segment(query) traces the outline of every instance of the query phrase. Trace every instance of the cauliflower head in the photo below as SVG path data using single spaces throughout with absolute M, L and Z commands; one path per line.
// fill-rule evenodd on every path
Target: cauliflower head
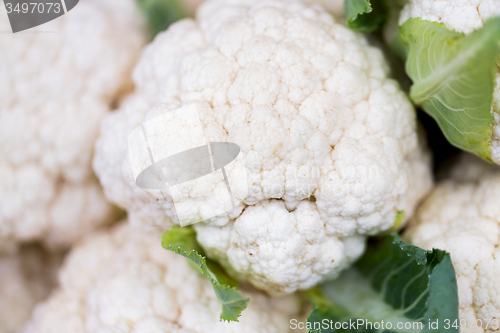
M 430 21 L 434 21 L 442 23 L 449 29 L 468 34 L 474 30 L 482 27 L 484 21 L 489 18 L 500 15 L 500 0 L 405 0 L 405 4 L 400 14 L 399 23 L 401 25 L 410 18 L 419 18 Z
M 36 304 L 47 297 L 52 289 L 56 286 L 57 278 L 57 272 L 60 266 L 62 259 L 62 255 L 58 253 L 48 253 L 36 246 L 22 246 L 16 254 L 6 255 L 0 256 L 0 331 L 4 333 L 14 333 L 19 331 L 29 318 Z
M 269 292 L 286 293 L 308 288 L 323 280 L 333 278 L 363 252 L 365 236 L 379 233 L 393 227 L 397 211 L 402 209 L 411 215 L 416 204 L 431 186 L 429 157 L 418 136 L 415 110 L 396 82 L 388 77 L 388 66 L 380 50 L 369 45 L 364 37 L 339 24 L 318 5 L 311 6 L 297 0 L 253 1 L 214 0 L 205 2 L 199 7 L 196 20 L 183 20 L 173 25 L 146 48 L 134 72 L 135 91 L 119 111 L 106 116 L 102 123 L 93 164 L 108 199 L 127 209 L 132 224 L 170 226 L 175 220 L 175 210 L 167 191 L 142 189 L 135 184 L 127 151 L 127 137 L 143 120 L 188 105 L 196 104 L 207 140 L 236 143 L 242 150 L 249 190 L 243 204 L 225 214 L 196 225 L 199 241 L 209 257 L 217 258 L 229 272 Z M 184 205 L 190 205 L 194 215 L 201 214 L 194 195 L 185 197 Z M 179 133 L 171 132 L 173 143 Z
M 425 20 L 434 21 L 442 23 L 449 29 L 468 34 L 477 29 L 482 27 L 485 20 L 500 15 L 500 0 L 407 0 L 399 16 L 399 25 L 401 25 L 407 20 L 411 18 L 420 18 Z M 494 163 L 500 164 L 500 59 L 499 57 L 496 75 L 492 109 L 491 112 L 494 118 L 492 129 L 492 134 L 490 139 L 491 151 L 491 158 Z
M 214 293 L 211 284 L 200 274 L 190 268 L 185 258 L 165 250 L 160 245 L 160 233 L 140 231 L 128 224 L 122 224 L 114 228 L 89 235 L 74 247 L 68 256 L 59 274 L 60 288 L 55 291 L 47 301 L 37 306 L 26 328 L 25 333 L 59 333 L 125 332 L 144 333 L 165 332 L 186 333 L 239 332 L 244 333 L 289 332 L 289 321 L 294 318 L 302 319 L 302 300 L 295 296 L 290 296 L 280 299 L 274 299 L 248 286 L 243 288 L 244 295 L 251 298 L 249 305 L 237 322 L 226 323 L 219 320 L 221 305 Z
M 142 17 L 133 0 L 114 1 L 110 0 L 84 0 L 75 9 L 55 20 L 26 32 L 0 35 L 0 157 L 0 249 L 10 248 L 20 241 L 41 240 L 50 247 L 66 247 L 85 232 L 96 226 L 115 219 L 116 211 L 105 199 L 91 168 L 94 141 L 97 137 L 101 119 L 131 86 L 130 73 L 144 42 Z M 10 31 L 6 10 L 0 10 L 0 30 Z M 2 0 L 0 6 L 5 7 Z
M 500 297 L 500 288 L 498 282 L 500 275 L 500 207 L 499 203 L 500 193 L 500 169 L 487 163 L 472 155 L 463 154 L 460 161 L 452 168 L 449 178 L 439 183 L 417 212 L 404 236 L 413 244 L 426 249 L 439 248 L 450 252 L 458 282 L 460 319 L 467 320 L 467 327 L 460 332 L 496 332 L 500 330 Z

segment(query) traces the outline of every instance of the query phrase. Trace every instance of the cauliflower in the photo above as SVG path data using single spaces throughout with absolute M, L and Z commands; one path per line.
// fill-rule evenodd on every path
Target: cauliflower
M 407 0 L 400 14 L 399 23 L 401 25 L 410 18 L 419 18 L 430 21 L 434 21 L 442 23 L 449 29 L 468 34 L 474 30 L 482 27 L 484 21 L 489 18 L 500 15 L 500 0 Z
M 87 231 L 116 218 L 116 209 L 106 202 L 101 189 L 91 170 L 91 158 L 101 119 L 118 101 L 123 92 L 131 88 L 130 72 L 144 42 L 142 18 L 133 0 L 86 0 L 80 2 L 76 8 L 60 18 L 26 32 L 2 34 L 0 38 L 0 157 L 0 249 L 7 250 L 20 241 L 41 240 L 50 247 L 66 247 Z M 6 10 L 0 10 L 0 30 L 10 31 Z M 1 0 L 0 7 L 5 7 Z
M 442 23 L 449 29 L 468 34 L 483 26 L 483 22 L 489 18 L 500 15 L 500 0 L 407 0 L 399 16 L 399 25 L 401 25 L 410 18 L 419 18 L 430 21 L 434 21 Z M 497 66 L 495 85 L 492 108 L 491 112 L 494 118 L 490 139 L 491 159 L 495 164 L 500 164 L 500 57 Z
M 57 275 L 56 273 L 60 265 L 62 257 L 60 254 L 53 254 L 47 253 L 36 246 L 26 246 L 19 249 L 17 254 L 0 256 L 0 332 L 5 333 L 9 333 L 18 332 L 28 319 L 32 311 L 37 303 L 47 297 L 51 289 L 56 286 Z
M 128 134 L 144 120 L 187 105 L 196 105 L 208 141 L 236 143 L 240 147 L 248 178 L 248 194 L 241 205 L 225 214 L 196 225 L 199 241 L 209 257 L 218 259 L 225 268 L 234 275 L 272 293 L 290 293 L 336 276 L 363 252 L 365 237 L 393 228 L 397 210 L 405 210 L 410 216 L 416 204 L 432 185 L 429 156 L 419 139 L 414 109 L 395 81 L 388 78 L 388 66 L 380 50 L 369 45 L 364 37 L 339 24 L 319 6 L 310 6 L 296 0 L 254 1 L 213 0 L 205 2 L 199 7 L 196 21 L 187 19 L 173 25 L 146 48 L 134 72 L 135 91 L 118 112 L 107 115 L 102 123 L 93 164 L 108 199 L 127 209 L 132 224 L 168 227 L 175 223 L 175 209 L 167 191 L 141 189 L 135 183 L 127 150 Z M 184 205 L 189 206 L 193 215 L 203 214 L 193 194 L 184 196 Z M 171 132 L 172 143 L 180 134 Z
M 283 200 L 265 200 L 247 208 L 235 221 L 221 228 L 214 227 L 207 224 L 195 224 L 198 235 L 197 239 L 210 256 L 223 264 L 230 274 L 241 280 L 247 280 L 257 287 L 273 293 L 282 292 L 292 292 L 298 289 L 308 289 L 321 280 L 336 277 L 340 271 L 350 266 L 364 251 L 364 236 L 336 237 L 329 234 L 323 223 L 315 204 L 307 200 L 301 201 L 293 212 L 288 211 Z
M 345 14 L 344 11 L 344 0 L 306 0 L 307 3 L 314 4 L 318 4 L 325 7 L 323 8 L 333 15 L 336 19 L 341 20 L 343 19 Z M 182 3 L 185 8 L 187 8 L 188 13 L 191 15 L 195 14 L 197 7 L 205 0 L 182 0 Z
M 496 166 L 492 166 L 471 155 L 462 154 L 460 161 L 452 169 L 448 178 L 439 183 L 417 212 L 415 217 L 405 235 L 410 242 L 425 249 L 439 248 L 450 252 L 457 277 L 459 296 L 460 319 L 467 321 L 467 327 L 460 332 L 491 332 L 500 330 L 500 287 L 498 283 L 500 274 L 499 248 L 500 232 L 500 169 Z
M 112 332 L 133 332 L 138 333 L 171 332 L 181 333 L 222 332 L 260 333 L 265 332 L 288 332 L 290 319 L 301 319 L 301 299 L 291 295 L 281 299 L 273 299 L 250 287 L 243 288 L 245 296 L 251 297 L 250 305 L 243 313 L 239 322 L 219 322 L 219 317 L 221 305 L 214 294 L 211 284 L 200 274 L 191 269 L 184 258 L 163 249 L 160 244 L 160 235 L 154 232 L 141 232 L 126 224 L 122 224 L 110 230 L 98 232 L 83 239 L 69 254 L 59 274 L 60 288 L 53 293 L 47 301 L 37 306 L 25 332 L 71 333 Z

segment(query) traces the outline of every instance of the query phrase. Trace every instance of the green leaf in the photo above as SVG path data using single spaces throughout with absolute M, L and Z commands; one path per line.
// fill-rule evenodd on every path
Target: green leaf
M 140 8 L 146 17 L 150 38 L 153 39 L 158 33 L 167 29 L 169 25 L 188 16 L 188 15 L 180 0 L 136 0 Z
M 437 332 L 458 332 L 458 296 L 455 272 L 448 253 L 440 250 L 425 251 L 402 241 L 396 233 L 370 245 L 365 254 L 353 269 L 343 273 L 339 279 L 326 283 L 307 292 L 315 308 L 308 318 L 309 333 L 346 332 Z
M 162 234 L 162 246 L 165 247 L 165 245 L 170 246 L 174 248 L 178 248 L 194 250 L 203 255 L 204 255 L 203 251 L 201 247 L 198 243 L 196 239 L 196 231 L 191 227 L 174 227 Z
M 418 19 L 409 19 L 400 28 L 400 38 L 406 49 L 406 71 L 413 82 L 410 92 L 410 96 L 414 103 L 422 108 L 435 119 L 449 142 L 460 149 L 473 153 L 489 161 L 491 154 L 489 141 L 493 119 L 491 112 L 496 64 L 499 57 L 500 27 L 500 17 L 487 21 L 482 28 L 467 36 L 447 29 L 441 24 Z
M 383 0 L 361 0 L 344 0 L 344 4 L 348 27 L 354 30 L 364 32 L 371 32 L 381 27 L 385 22 L 387 14 L 387 9 Z
M 404 221 L 406 214 L 404 210 L 401 210 L 397 211 L 394 224 L 390 229 L 385 232 L 378 234 L 378 236 L 384 236 L 392 234 L 399 229 L 402 224 Z
M 227 321 L 237 321 L 243 310 L 247 307 L 249 300 L 244 297 L 241 293 L 235 289 L 237 282 L 226 274 L 226 272 L 216 263 L 210 260 L 206 259 L 201 248 L 196 240 L 196 233 L 194 229 L 190 227 L 175 227 L 163 233 L 162 240 L 162 246 L 166 249 L 183 256 L 188 259 L 188 262 L 212 284 L 215 294 L 222 304 L 222 313 L 219 319 Z

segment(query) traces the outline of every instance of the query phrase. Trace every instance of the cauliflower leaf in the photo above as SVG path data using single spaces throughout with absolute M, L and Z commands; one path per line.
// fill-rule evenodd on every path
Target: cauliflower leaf
M 395 232 L 392 236 L 385 237 L 379 242 L 370 244 L 365 254 L 356 265 L 356 267 L 344 273 L 339 279 L 326 283 L 307 292 L 315 308 L 308 318 L 309 332 L 370 332 L 382 331 L 389 332 L 426 332 L 432 330 L 439 332 L 458 332 L 458 297 L 456 276 L 449 254 L 441 250 L 426 251 L 402 241 Z
M 344 3 L 348 27 L 356 31 L 369 32 L 375 31 L 383 25 L 386 19 L 387 13 L 386 6 L 383 0 L 373 0 L 374 4 L 372 7 L 371 0 L 345 0 Z
M 186 9 L 182 5 L 179 0 L 136 0 L 140 8 L 145 15 L 149 33 L 152 40 L 158 33 L 167 29 L 169 25 L 188 16 Z
M 450 143 L 458 148 L 475 154 L 491 162 L 490 136 L 493 119 L 491 112 L 493 97 L 496 63 L 499 56 L 500 28 L 500 17 L 487 21 L 482 28 L 467 36 L 447 29 L 441 24 L 418 19 L 409 19 L 400 28 L 399 36 L 405 48 L 406 58 L 406 71 L 413 82 L 410 92 L 410 97 L 415 104 L 421 107 L 434 118 Z
M 183 256 L 188 259 L 188 263 L 206 278 L 207 278 L 212 285 L 217 298 L 222 302 L 222 313 L 219 319 L 227 321 L 237 321 L 242 312 L 248 305 L 249 299 L 245 298 L 241 293 L 235 289 L 237 282 L 226 274 L 224 270 L 216 263 L 205 257 L 202 249 L 196 241 L 196 233 L 194 229 L 190 227 L 175 227 L 163 233 L 162 240 L 162 246 L 166 249 Z

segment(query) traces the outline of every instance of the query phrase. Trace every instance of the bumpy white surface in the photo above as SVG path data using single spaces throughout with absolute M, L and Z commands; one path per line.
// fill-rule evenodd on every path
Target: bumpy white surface
M 243 214 L 234 221 L 221 228 L 200 224 L 195 225 L 198 235 L 198 240 L 211 255 L 225 266 L 230 273 L 239 279 L 246 279 L 259 288 L 267 290 L 272 293 L 288 292 L 310 288 L 321 280 L 335 278 L 364 252 L 365 244 L 365 237 L 353 236 L 342 238 L 333 237 L 327 233 L 315 204 L 307 200 L 301 201 L 292 213 L 287 210 L 283 201 L 273 200 L 266 200 L 246 208 Z
M 52 288 L 55 287 L 57 278 L 57 271 L 61 263 L 62 255 L 45 253 L 40 248 L 33 246 L 21 248 L 18 253 L 11 255 L 6 255 L 0 256 L 0 332 L 5 333 L 14 333 L 19 331 L 29 318 L 36 304 L 47 297 Z
M 301 301 L 294 296 L 278 299 L 274 299 L 250 287 L 243 289 L 245 296 L 250 298 L 249 306 L 242 314 L 238 322 L 221 322 L 219 318 L 222 307 L 208 281 L 188 266 L 186 259 L 163 249 L 160 244 L 161 235 L 157 233 L 148 233 L 135 230 L 129 225 L 123 224 L 110 230 L 93 234 L 86 238 L 74 248 L 67 258 L 59 276 L 60 288 L 53 293 L 47 301 L 36 308 L 25 333 L 57 333 L 70 332 L 74 333 L 115 332 L 153 333 L 157 332 L 188 333 L 227 333 L 231 332 L 246 333 L 270 333 L 289 332 L 290 319 L 300 319 Z
M 88 230 L 114 219 L 114 209 L 106 202 L 99 185 L 91 171 L 91 158 L 101 119 L 112 107 L 124 90 L 131 85 L 130 73 L 143 44 L 143 25 L 141 16 L 133 0 L 83 0 L 67 14 L 53 21 L 27 31 L 14 34 L 5 32 L 0 35 L 0 157 L 0 249 L 10 247 L 17 242 L 39 239 L 51 247 L 67 246 Z M 6 12 L 2 9 L 0 13 L 0 31 L 11 31 Z M 4 3 L 0 0 L 0 7 L 4 8 Z
M 408 18 L 419 18 L 443 23 L 447 28 L 468 34 L 477 29 L 483 26 L 483 22 L 489 18 L 500 15 L 500 0 L 408 0 L 400 15 L 399 24 L 402 25 Z M 496 77 L 496 81 L 492 111 L 495 119 L 492 128 L 491 146 L 492 154 L 491 158 L 496 164 L 500 164 L 500 59 L 499 59 Z
M 439 22 L 444 24 L 447 28 L 462 32 L 467 34 L 478 28 L 482 27 L 484 20 L 500 14 L 500 0 L 407 0 L 407 3 L 402 10 L 399 19 L 400 26 L 409 18 L 420 18 L 426 20 Z
M 500 277 L 500 169 L 473 156 L 464 154 L 459 162 L 451 171 L 451 177 L 438 185 L 417 212 L 405 237 L 414 244 L 426 249 L 438 248 L 449 251 L 456 271 L 459 293 L 460 319 L 467 319 L 467 327 L 460 332 L 498 332 L 500 328 L 500 286 L 498 282 Z M 483 328 L 475 321 L 480 319 Z
M 245 160 L 249 189 L 245 204 L 250 205 L 240 218 L 242 206 L 198 229 L 198 237 L 210 256 L 219 258 L 224 266 L 236 275 L 272 292 L 288 292 L 309 287 L 321 280 L 334 276 L 363 251 L 363 240 L 359 235 L 371 235 L 392 228 L 397 210 L 404 209 L 410 217 L 417 202 L 432 185 L 428 156 L 418 139 L 414 108 L 394 80 L 388 78 L 388 67 L 379 49 L 370 46 L 362 36 L 337 23 L 320 6 L 309 6 L 295 0 L 255 1 L 214 0 L 202 3 L 196 21 L 184 20 L 173 25 L 146 48 L 134 73 L 136 91 L 120 110 L 104 118 L 93 167 L 102 182 L 107 198 L 127 209 L 132 224 L 169 226 L 174 213 L 168 193 L 143 190 L 135 185 L 127 153 L 127 135 L 145 118 L 190 104 L 197 104 L 207 139 L 211 141 L 227 141 L 237 143 Z M 249 213 L 258 216 L 253 232 L 248 232 L 252 224 L 244 222 Z M 307 223 L 318 231 L 309 245 Z M 302 205 L 299 212 L 292 212 L 301 202 L 310 198 L 315 202 Z M 309 222 L 298 221 L 295 215 L 310 215 Z M 325 248 L 337 249 L 335 253 L 319 254 Z M 234 238 L 240 248 L 234 249 L 228 240 Z M 265 266 L 264 258 L 281 264 Z M 286 205 L 274 203 L 268 199 L 281 199 Z M 272 219 L 272 214 L 281 215 L 279 222 Z M 282 229 L 291 237 L 280 237 Z M 212 238 L 221 239 L 219 243 L 208 241 Z M 198 209 L 192 200 L 193 211 Z M 305 231 L 294 230 L 294 225 Z

